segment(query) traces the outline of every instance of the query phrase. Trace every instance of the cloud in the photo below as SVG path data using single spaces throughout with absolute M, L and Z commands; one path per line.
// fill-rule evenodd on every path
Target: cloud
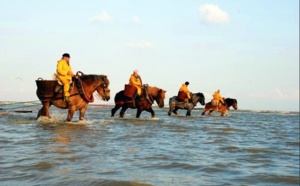
M 139 43 L 126 43 L 125 46 L 131 48 L 148 48 L 152 46 L 152 43 L 148 42 L 143 42 Z
M 136 16 L 134 18 L 133 16 L 132 22 L 135 24 L 140 24 L 141 22 L 140 18 Z
M 213 24 L 225 24 L 229 23 L 229 15 L 224 11 L 220 9 L 217 5 L 211 4 L 204 4 L 199 7 L 200 17 L 200 18 L 204 23 Z
M 277 87 L 273 92 L 272 97 L 273 99 L 278 100 L 290 100 L 299 101 L 299 89 L 293 89 L 295 90 L 288 89 L 284 89 Z
M 99 23 L 107 23 L 112 21 L 112 18 L 107 12 L 103 11 L 100 15 L 94 16 L 91 18 L 92 22 Z

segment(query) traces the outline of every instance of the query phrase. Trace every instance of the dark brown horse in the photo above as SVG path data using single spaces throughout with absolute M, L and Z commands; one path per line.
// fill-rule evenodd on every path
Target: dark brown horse
M 145 110 L 151 113 L 152 118 L 154 118 L 155 114 L 152 108 L 152 104 L 153 104 L 155 100 L 156 102 L 160 108 L 164 108 L 164 103 L 165 95 L 166 91 L 162 89 L 156 87 L 152 87 L 148 85 L 144 85 L 143 88 L 142 94 L 140 100 L 136 101 L 131 99 L 124 96 L 124 92 L 123 90 L 116 93 L 114 100 L 115 100 L 115 106 L 111 111 L 111 117 L 113 117 L 116 111 L 121 107 L 122 107 L 121 111 L 120 112 L 120 117 L 124 117 L 125 112 L 128 108 L 135 109 L 137 108 L 136 118 L 140 117 L 142 111 Z
M 218 106 L 212 106 L 212 103 L 210 102 L 206 104 L 203 113 L 202 111 L 202 115 L 205 115 L 208 111 L 208 116 L 209 114 L 210 116 L 213 111 L 220 112 L 221 112 L 221 116 L 226 116 L 229 110 L 229 108 L 232 106 L 236 111 L 238 108 L 238 104 L 236 99 L 228 98 L 224 99 L 225 101 L 225 105 L 223 105 L 223 104 L 219 102 Z
M 74 85 L 70 92 L 69 102 L 64 102 L 64 97 L 62 91 L 57 91 L 62 89 L 59 84 L 57 80 L 42 80 L 40 77 L 36 82 L 38 88 L 36 92 L 37 96 L 40 100 L 43 106 L 38 112 L 37 117 L 41 116 L 45 116 L 50 118 L 49 109 L 51 105 L 55 106 L 62 109 L 68 109 L 68 115 L 66 121 L 71 121 L 73 117 L 74 112 L 78 110 L 80 114 L 79 119 L 83 120 L 89 102 L 93 102 L 94 99 L 93 94 L 96 90 L 101 99 L 107 102 L 110 98 L 109 80 L 108 80 L 106 75 L 85 75 L 81 72 L 76 74 L 76 78 L 77 79 L 73 78 L 74 82 Z

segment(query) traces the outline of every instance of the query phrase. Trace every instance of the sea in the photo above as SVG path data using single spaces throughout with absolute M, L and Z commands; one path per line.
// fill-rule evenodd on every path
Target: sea
M 76 112 L 71 122 L 66 122 L 67 110 L 57 108 L 53 106 L 50 109 L 51 118 L 41 117 L 36 119 L 37 113 L 41 106 L 40 102 L 0 102 L 0 186 L 70 185 L 119 186 L 196 186 L 208 185 L 221 186 L 233 185 L 250 186 L 254 185 L 263 186 L 299 186 L 299 112 L 279 111 L 244 110 L 229 110 L 228 115 L 223 117 L 216 111 L 210 116 L 201 116 L 203 108 L 193 110 L 191 118 L 185 116 L 187 110 L 179 110 L 178 115 L 167 116 L 168 108 L 159 108 L 153 104 L 156 117 L 151 119 L 150 113 L 143 111 L 139 119 L 135 119 L 136 109 L 127 109 L 124 118 L 119 118 L 119 109 L 114 117 L 110 117 L 112 105 L 89 105 L 85 115 L 85 120 L 80 121 L 78 112 Z

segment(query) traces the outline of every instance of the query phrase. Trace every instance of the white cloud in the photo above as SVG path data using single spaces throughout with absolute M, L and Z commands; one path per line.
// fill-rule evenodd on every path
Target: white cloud
M 94 16 L 91 18 L 92 22 L 99 23 L 107 23 L 112 21 L 112 18 L 107 12 L 103 11 L 100 15 Z
M 299 89 L 293 89 L 295 90 L 288 89 L 284 89 L 277 87 L 274 91 L 272 95 L 272 98 L 278 100 L 290 100 L 299 101 Z
M 204 4 L 199 7 L 200 17 L 200 18 L 204 23 L 221 24 L 225 24 L 229 23 L 229 15 L 224 11 L 220 9 L 217 5 L 211 4 Z
M 126 43 L 125 46 L 131 48 L 148 48 L 152 46 L 152 43 L 148 42 L 143 42 L 139 43 Z
M 133 16 L 133 20 L 132 18 L 133 23 L 138 24 L 142 23 L 141 22 L 140 18 L 136 16 L 134 18 Z

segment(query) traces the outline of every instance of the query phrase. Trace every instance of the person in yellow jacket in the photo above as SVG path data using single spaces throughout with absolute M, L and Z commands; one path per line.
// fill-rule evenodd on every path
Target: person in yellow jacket
M 214 92 L 212 96 L 214 97 L 212 98 L 219 101 L 223 104 L 225 104 L 224 100 L 220 93 L 220 90 L 216 90 L 218 91 Z
M 70 85 L 72 78 L 74 75 L 72 71 L 72 69 L 70 65 L 70 56 L 68 53 L 64 53 L 61 59 L 57 61 L 57 69 L 56 69 L 59 80 L 63 83 L 63 88 L 65 101 L 68 102 L 69 100 L 70 93 L 69 92 Z
M 142 80 L 139 74 L 138 75 L 138 70 L 134 70 L 132 75 L 130 76 L 129 80 L 129 84 L 135 86 L 137 88 L 136 97 L 136 98 L 140 98 L 141 97 L 142 89 Z
M 181 94 L 179 92 L 184 92 L 186 95 L 189 102 L 191 98 L 189 89 L 188 88 L 189 82 L 187 81 L 183 84 L 182 84 L 180 88 L 178 94 Z

